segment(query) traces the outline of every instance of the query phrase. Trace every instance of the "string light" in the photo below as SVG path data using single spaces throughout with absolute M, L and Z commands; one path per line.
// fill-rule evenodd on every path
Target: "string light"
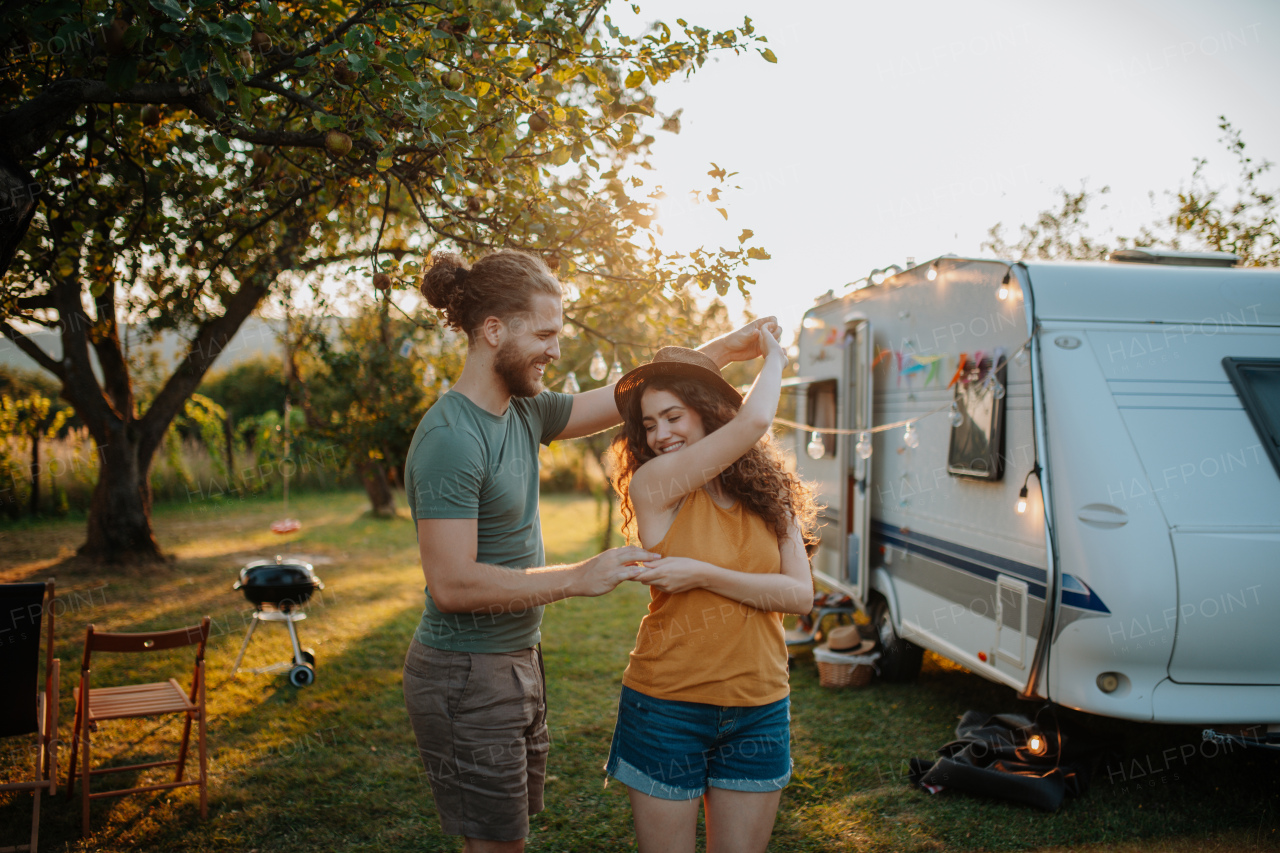
M 1006 395 L 1006 387 L 995 378 L 994 371 L 988 376 L 989 386 L 996 400 L 1003 399 Z
M 1030 470 L 1024 478 L 1015 507 L 1017 514 L 1025 514 L 1028 506 L 1028 485 L 1030 476 L 1035 475 L 1039 478 L 1040 469 L 1038 464 Z
M 1019 367 L 1025 367 L 1029 360 L 1029 357 L 1025 345 L 1015 353 L 1014 360 Z
M 1000 300 L 1007 300 L 1010 294 L 1010 272 L 1006 272 L 998 289 L 997 295 Z
M 620 362 L 615 360 L 612 365 L 605 380 L 607 384 L 616 384 L 624 375 Z
M 571 371 L 567 376 L 563 385 L 563 392 L 570 394 L 576 394 L 580 392 L 580 385 L 576 377 L 576 373 Z
M 914 427 L 914 422 L 908 422 L 905 427 L 903 437 L 904 446 L 913 449 L 919 446 L 919 436 Z
M 447 377 L 441 381 L 440 390 L 440 396 L 445 395 L 451 389 L 451 384 Z
M 600 381 L 606 378 L 608 370 L 608 365 L 602 353 L 597 349 L 591 359 L 588 372 L 591 378 L 596 381 Z
M 937 279 L 938 275 L 938 263 L 936 260 L 931 263 L 926 275 L 927 281 L 933 281 Z
M 813 431 L 811 439 L 806 448 L 808 455 L 815 460 L 821 460 L 825 455 L 825 443 L 822 438 L 821 434 Z
M 423 381 L 423 386 L 430 387 L 435 383 L 437 378 L 435 369 L 432 364 L 428 363 L 424 369 L 422 382 Z
M 872 455 L 873 449 L 871 441 L 871 436 L 869 432 L 864 431 L 859 433 L 858 440 L 855 446 L 855 451 L 860 458 L 867 459 Z

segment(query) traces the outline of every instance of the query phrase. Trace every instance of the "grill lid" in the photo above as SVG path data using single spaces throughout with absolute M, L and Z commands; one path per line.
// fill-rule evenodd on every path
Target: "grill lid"
M 296 560 L 285 561 L 281 555 L 277 555 L 275 560 L 258 560 L 248 563 L 239 572 L 239 581 L 233 585 L 233 589 L 309 586 L 320 589 L 324 589 L 324 584 L 315 574 L 312 565 L 304 561 Z

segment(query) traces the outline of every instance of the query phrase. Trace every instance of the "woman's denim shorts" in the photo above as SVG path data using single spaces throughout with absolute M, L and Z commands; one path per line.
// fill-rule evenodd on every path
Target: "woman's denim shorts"
M 659 799 L 686 800 L 702 797 L 708 787 L 751 792 L 771 792 L 784 788 L 791 776 L 789 697 L 763 706 L 730 707 L 653 698 L 623 685 L 606 772 L 630 788 Z

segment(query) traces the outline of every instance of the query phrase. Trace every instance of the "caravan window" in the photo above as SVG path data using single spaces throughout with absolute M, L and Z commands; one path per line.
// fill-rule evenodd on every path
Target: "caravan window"
M 1223 359 L 1223 365 L 1278 474 L 1280 474 L 1280 359 L 1238 358 L 1227 357 Z
M 806 424 L 821 428 L 837 428 L 837 386 L 835 380 L 826 382 L 814 383 L 809 387 L 807 395 L 807 413 Z M 824 458 L 834 458 L 837 447 L 837 435 L 824 432 L 820 436 L 825 448 Z
M 988 355 L 978 363 L 967 360 L 955 385 L 954 400 L 962 417 L 958 425 L 952 427 L 948 457 L 948 472 L 952 475 L 964 476 L 990 480 L 1000 480 L 1003 474 L 1004 442 L 1003 434 L 1005 402 L 1003 390 L 1006 380 L 1006 367 L 1002 357 L 994 376 L 991 375 L 992 359 Z

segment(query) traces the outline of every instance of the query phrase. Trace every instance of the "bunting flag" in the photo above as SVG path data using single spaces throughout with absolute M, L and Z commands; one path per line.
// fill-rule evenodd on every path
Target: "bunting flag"
M 889 349 L 880 349 L 875 356 L 871 365 L 872 369 L 876 368 L 885 358 L 893 354 L 893 351 Z
M 938 379 L 942 358 L 940 355 L 932 358 L 929 363 L 929 371 L 924 381 L 926 387 L 933 381 Z
M 832 328 L 823 342 L 822 346 L 827 346 L 835 344 L 839 341 L 839 330 L 835 328 Z
M 965 369 L 967 361 L 967 354 L 961 353 L 958 358 L 958 365 L 956 370 L 949 382 L 947 384 L 947 388 L 954 386 L 961 377 Z

